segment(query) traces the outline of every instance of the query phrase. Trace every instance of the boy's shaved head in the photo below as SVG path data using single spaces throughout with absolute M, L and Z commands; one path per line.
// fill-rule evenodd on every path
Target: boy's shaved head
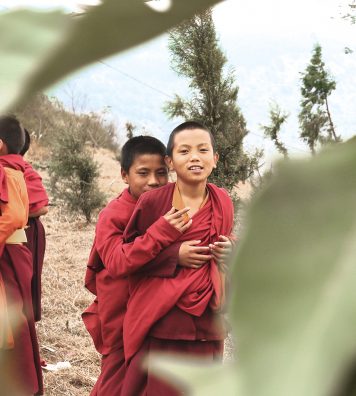
M 0 116 L 0 138 L 6 145 L 8 154 L 18 154 L 22 149 L 25 143 L 25 134 L 23 129 L 20 123 L 15 116 Z
M 214 137 L 209 129 L 205 126 L 199 122 L 195 121 L 187 121 L 183 123 L 174 128 L 169 137 L 169 139 L 167 145 L 167 155 L 171 158 L 174 145 L 174 139 L 175 135 L 184 130 L 191 130 L 198 129 L 203 130 L 209 133 L 211 141 L 211 144 L 213 148 L 213 151 L 216 152 L 216 145 Z
M 149 136 L 137 136 L 130 139 L 126 142 L 122 148 L 121 153 L 121 157 L 120 161 L 122 170 L 128 172 L 134 161 L 137 155 L 152 154 L 158 154 L 164 158 L 166 154 L 166 148 L 163 143 L 159 140 L 153 137 Z

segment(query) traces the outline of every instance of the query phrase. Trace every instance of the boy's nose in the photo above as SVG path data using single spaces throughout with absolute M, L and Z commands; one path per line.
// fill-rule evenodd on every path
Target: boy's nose
M 148 185 L 151 186 L 157 186 L 159 184 L 158 179 L 155 175 L 151 175 L 148 181 Z
M 194 152 L 192 152 L 191 155 L 191 160 L 194 161 L 199 160 L 199 156 L 198 153 Z

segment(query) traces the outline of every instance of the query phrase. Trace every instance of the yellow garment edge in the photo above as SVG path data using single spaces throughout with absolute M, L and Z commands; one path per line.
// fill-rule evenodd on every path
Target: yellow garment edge
M 5 243 L 8 244 L 18 244 L 22 243 L 27 242 L 27 238 L 26 236 L 25 229 L 23 228 L 19 229 L 17 229 L 13 234 L 8 237 Z

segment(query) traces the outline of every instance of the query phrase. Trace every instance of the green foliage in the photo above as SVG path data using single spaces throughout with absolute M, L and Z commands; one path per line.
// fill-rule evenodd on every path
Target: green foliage
M 93 211 L 103 206 L 105 202 L 105 195 L 98 189 L 97 182 L 99 174 L 98 164 L 93 159 L 88 149 L 85 145 L 85 140 L 75 131 L 64 130 L 62 134 L 55 139 L 53 151 L 49 169 L 51 178 L 51 189 L 55 198 L 65 203 L 69 210 L 76 213 L 81 212 L 85 217 L 88 222 L 90 222 Z
M 288 151 L 284 144 L 280 141 L 278 136 L 282 126 L 286 121 L 289 115 L 286 113 L 282 113 L 282 111 L 278 105 L 276 103 L 270 107 L 270 121 L 271 119 L 270 125 L 266 126 L 260 126 L 264 132 L 265 136 L 271 139 L 274 143 L 277 149 L 284 157 L 286 160 L 288 157 Z
M 136 126 L 129 122 L 126 122 L 125 126 L 127 133 L 126 135 L 128 140 L 132 138 L 134 136 L 134 132 L 136 128 Z
M 34 93 L 45 89 L 70 73 L 97 60 L 107 57 L 153 38 L 202 9 L 216 4 L 220 0 L 172 0 L 172 7 L 166 12 L 162 13 L 154 11 L 141 0 L 106 0 L 99 5 L 91 8 L 88 12 L 75 18 L 58 12 L 14 11 L 0 15 L 0 55 L 1 61 L 0 86 L 2 87 L 0 97 L 0 112 L 13 108 L 16 104 L 23 103 Z
M 115 152 L 119 151 L 119 146 L 117 140 L 117 134 L 114 124 L 105 120 L 105 114 L 99 113 L 77 113 L 74 108 L 73 111 L 66 110 L 61 102 L 56 99 L 49 99 L 45 94 L 37 94 L 24 107 L 20 108 L 16 111 L 17 116 L 35 138 L 38 144 L 42 146 L 51 148 L 54 140 L 58 138 L 63 132 L 66 129 L 76 133 L 81 140 L 96 148 L 106 148 Z
M 186 100 L 176 95 L 174 100 L 166 104 L 165 111 L 171 118 L 180 117 L 186 120 L 194 120 L 199 121 L 208 127 L 212 132 L 216 140 L 217 148 L 220 158 L 217 168 L 211 176 L 211 181 L 230 190 L 234 187 L 239 180 L 246 180 L 256 168 L 262 153 L 258 152 L 252 156 L 247 155 L 243 150 L 243 139 L 248 133 L 244 118 L 236 102 L 238 91 L 235 81 L 234 73 L 230 71 L 225 75 L 224 70 L 227 60 L 219 45 L 210 9 L 197 15 L 171 30 L 169 37 L 169 47 L 172 57 L 173 69 L 180 75 L 189 79 L 189 85 L 192 91 L 191 98 Z
M 342 18 L 346 20 L 351 24 L 354 25 L 356 22 L 356 5 L 355 0 L 353 0 L 352 4 L 348 4 L 348 8 L 346 14 L 342 15 Z
M 334 126 L 329 109 L 328 98 L 332 92 L 336 87 L 336 83 L 328 73 L 325 68 L 325 64 L 322 59 L 322 51 L 321 47 L 318 43 L 314 48 L 310 62 L 302 76 L 301 81 L 302 81 L 301 92 L 302 97 L 301 104 L 301 110 L 299 114 L 300 132 L 300 136 L 308 145 L 312 153 L 315 154 L 317 143 L 325 144 L 332 142 L 339 142 L 341 139 L 336 134 Z

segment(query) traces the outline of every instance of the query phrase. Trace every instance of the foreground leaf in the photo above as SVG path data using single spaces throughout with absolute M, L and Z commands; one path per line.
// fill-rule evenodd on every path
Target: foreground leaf
M 235 286 L 231 314 L 238 347 L 238 378 L 242 396 L 324 396 L 333 395 L 356 355 L 356 163 L 356 142 L 350 142 L 323 153 L 312 160 L 295 162 L 281 166 L 276 177 L 250 209 L 248 228 L 236 258 L 233 282 Z
M 178 0 L 172 1 L 172 6 L 168 11 L 163 13 L 154 11 L 146 5 L 143 0 L 106 0 L 101 5 L 91 8 L 84 16 L 74 17 L 68 22 L 69 18 L 57 13 L 38 13 L 26 11 L 8 13 L 1 16 L 0 24 L 7 23 L 7 28 L 1 30 L 0 53 L 2 59 L 0 83 L 3 100 L 0 103 L 0 111 L 11 105 L 22 102 L 33 93 L 44 89 L 70 73 L 95 61 L 125 50 L 155 37 L 204 8 L 210 7 L 221 0 Z M 46 30 L 42 32 L 36 28 L 37 24 L 51 27 L 50 32 L 50 40 Z M 11 69 L 11 85 L 3 85 Z M 20 47 L 10 45 L 13 35 L 20 44 Z M 14 63 L 12 54 L 16 55 L 16 67 L 12 70 Z M 46 45 L 42 42 L 48 36 Z
M 26 84 L 33 74 L 40 68 L 44 61 L 46 56 L 62 41 L 62 32 L 70 22 L 70 18 L 59 12 L 53 12 L 44 14 L 27 11 L 17 11 L 0 15 L 0 56 L 1 60 L 0 71 L 0 110 L 8 107 L 10 103 L 14 103 L 16 99 L 20 97 Z
M 187 394 L 197 396 L 214 396 L 218 395 L 229 396 L 237 396 L 236 369 L 236 365 L 227 365 L 225 366 L 216 364 L 214 365 L 199 361 L 198 359 L 184 360 L 157 354 L 157 355 L 150 359 L 150 367 L 153 367 L 155 374 L 163 380 L 179 385 L 183 389 L 187 389 Z

